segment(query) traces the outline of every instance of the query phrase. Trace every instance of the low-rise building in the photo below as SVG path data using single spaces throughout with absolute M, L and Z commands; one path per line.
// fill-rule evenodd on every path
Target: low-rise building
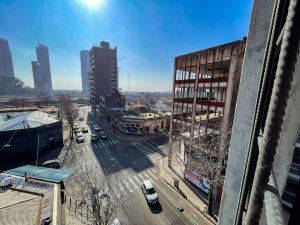
M 104 104 L 106 109 L 108 110 L 112 108 L 125 108 L 126 101 L 126 97 L 123 95 L 117 90 L 113 90 L 112 94 L 108 95 L 105 96 Z
M 34 111 L 32 112 L 26 112 L 18 113 L 16 116 L 14 113 L 12 118 L 5 121 L 0 124 L 0 147 L 2 150 L 0 153 L 0 161 L 1 165 L 36 158 L 37 154 L 40 156 L 50 151 L 55 149 L 63 143 L 62 123 L 53 115 L 46 113 L 38 111 Z
M 115 127 L 119 130 L 124 133 L 131 134 L 137 134 L 141 135 L 148 134 L 148 133 L 152 134 L 156 132 L 163 132 L 168 131 L 170 124 L 170 114 L 165 114 L 143 113 L 145 114 L 135 115 L 115 115 L 113 119 L 113 123 Z
M 0 191 L 1 195 L 0 202 L 0 224 L 10 225 L 21 224 L 63 224 L 62 204 L 65 200 L 64 190 L 64 181 L 74 173 L 66 170 L 39 167 L 27 165 L 5 171 L 0 174 Z

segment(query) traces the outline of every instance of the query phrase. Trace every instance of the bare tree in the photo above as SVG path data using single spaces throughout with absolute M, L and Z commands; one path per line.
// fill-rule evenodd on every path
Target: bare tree
M 15 98 L 11 99 L 10 99 L 8 103 L 11 105 L 12 105 L 16 108 L 20 107 L 22 103 L 20 100 L 21 99 Z
M 208 187 L 208 213 L 212 216 L 212 209 L 213 195 L 217 189 L 223 185 L 227 163 L 227 159 L 229 148 L 229 144 L 231 133 L 231 127 L 221 127 L 220 122 L 219 121 L 209 122 L 209 128 L 206 120 L 202 123 L 200 123 L 198 129 L 197 128 L 193 134 L 190 133 L 190 126 L 186 125 L 184 122 L 176 126 L 173 130 L 173 134 L 177 138 L 173 141 L 172 150 L 172 157 L 174 161 L 180 164 L 182 172 L 191 171 L 203 177 Z
M 60 108 L 60 114 L 59 112 L 60 117 L 65 119 L 68 123 L 69 124 L 70 138 L 73 139 L 73 124 L 76 119 L 78 116 L 78 110 L 73 104 L 69 96 L 61 95 L 59 96 Z
M 49 94 L 45 93 L 41 93 L 39 97 L 40 97 L 40 98 L 42 105 L 44 105 L 48 107 L 48 106 L 51 102 L 52 100 L 52 96 Z
M 114 191 L 113 187 L 118 184 L 118 179 L 111 177 L 111 173 L 105 172 L 101 174 L 101 172 L 93 167 L 88 168 L 86 165 L 85 167 L 78 171 L 73 179 L 75 181 L 70 183 L 66 185 L 67 195 L 72 195 L 72 198 L 78 200 L 79 204 L 76 204 L 77 208 L 73 208 L 73 211 L 79 220 L 85 224 L 98 225 L 109 225 L 116 218 L 119 211 L 124 206 L 126 197 L 125 195 L 121 196 L 117 196 Z M 83 214 L 77 213 L 81 208 L 85 209 Z

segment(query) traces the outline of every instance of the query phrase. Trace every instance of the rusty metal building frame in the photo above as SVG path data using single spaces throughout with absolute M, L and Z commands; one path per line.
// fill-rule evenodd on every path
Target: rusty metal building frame
M 223 128 L 231 125 L 233 118 L 236 99 L 238 91 L 240 77 L 246 42 L 246 38 L 207 49 L 175 57 L 174 63 L 173 84 L 173 92 L 172 111 L 170 129 L 170 143 L 176 136 L 175 131 L 178 126 L 183 127 L 188 127 L 186 131 L 190 132 L 190 137 L 193 137 L 195 130 L 204 129 L 213 129 L 217 120 Z M 169 150 L 169 166 L 172 166 L 172 149 Z

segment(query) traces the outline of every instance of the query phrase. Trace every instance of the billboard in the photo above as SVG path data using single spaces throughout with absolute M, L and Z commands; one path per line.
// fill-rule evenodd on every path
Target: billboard
M 207 179 L 189 170 L 185 170 L 184 174 L 184 178 L 192 183 L 199 188 L 204 192 L 207 194 L 208 194 L 209 189 L 209 185 Z

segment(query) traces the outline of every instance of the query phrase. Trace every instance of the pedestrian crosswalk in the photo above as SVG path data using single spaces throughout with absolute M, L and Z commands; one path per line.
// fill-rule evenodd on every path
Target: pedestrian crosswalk
M 119 144 L 119 140 L 115 139 L 109 139 L 111 140 L 99 141 L 99 142 L 86 145 L 82 145 L 82 147 L 85 151 L 86 150 L 90 149 L 90 147 L 98 149 L 96 148 L 102 148 L 114 145 Z
M 155 182 L 158 178 L 156 175 L 154 167 L 153 169 L 149 169 L 140 173 L 139 173 L 132 176 L 125 175 L 127 176 L 122 176 L 122 178 L 117 180 L 112 186 L 115 197 L 119 199 L 120 198 L 125 196 L 133 192 L 138 189 L 140 189 L 142 182 L 149 179 L 150 180 L 153 182 Z
M 143 141 L 135 141 L 137 142 L 132 142 L 131 145 L 132 145 L 148 157 L 151 161 L 156 161 L 158 160 L 163 156 L 155 150 L 152 146 L 147 143 Z

